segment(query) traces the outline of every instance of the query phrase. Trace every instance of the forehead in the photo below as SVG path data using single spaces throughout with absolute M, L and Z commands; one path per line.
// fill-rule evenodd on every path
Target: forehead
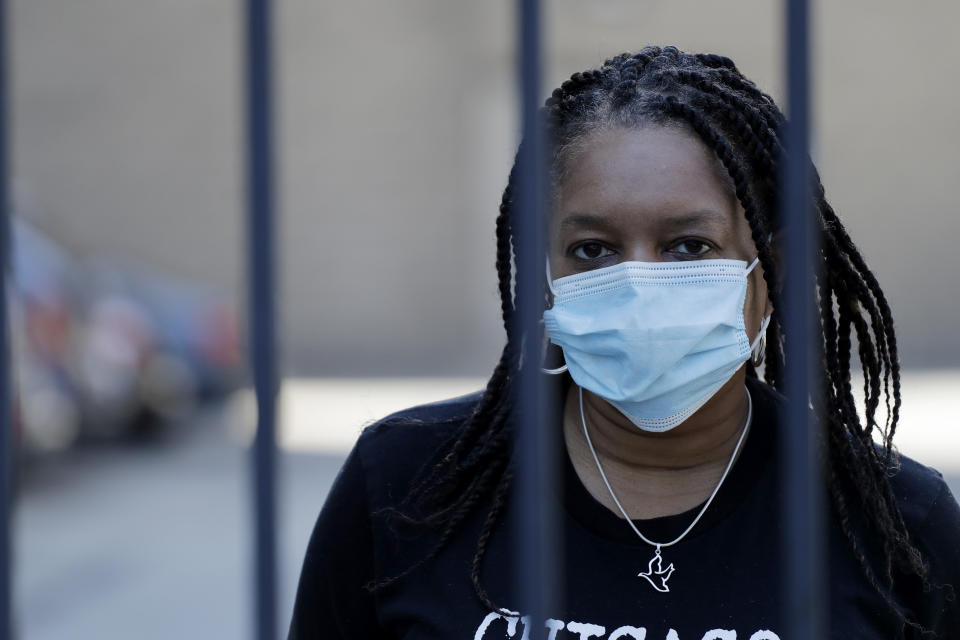
M 738 217 L 742 217 L 736 197 L 715 156 L 694 133 L 679 127 L 651 125 L 634 129 L 615 128 L 598 130 L 588 134 L 569 152 L 564 171 L 557 185 L 557 210 L 564 213 L 576 212 L 593 215 L 628 215 L 640 222 L 648 216 L 686 214 L 705 211 L 723 213 L 730 223 L 736 225 Z

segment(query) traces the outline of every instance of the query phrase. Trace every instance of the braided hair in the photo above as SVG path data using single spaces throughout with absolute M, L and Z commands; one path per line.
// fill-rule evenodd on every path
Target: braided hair
M 888 478 L 898 461 L 892 445 L 901 403 L 897 345 L 889 305 L 878 283 L 824 195 L 818 175 L 812 169 L 813 209 L 820 235 L 819 266 L 813 283 L 817 292 L 822 353 L 820 365 L 823 393 L 815 408 L 823 421 L 827 452 L 826 477 L 832 506 L 843 534 L 867 581 L 904 625 L 912 625 L 893 598 L 894 575 L 914 577 L 927 589 L 927 568 L 909 536 Z M 785 119 L 773 100 L 742 75 L 730 58 L 711 54 L 692 54 L 671 47 L 647 47 L 635 54 L 624 53 L 606 61 L 600 68 L 572 74 L 546 101 L 541 114 L 548 131 L 553 185 L 562 180 L 573 149 L 588 133 L 603 128 L 633 128 L 651 123 L 686 127 L 696 133 L 722 164 L 749 224 L 774 310 L 768 329 L 763 376 L 777 390 L 783 387 L 784 333 L 780 315 L 782 284 L 773 237 L 783 226 L 779 209 L 778 169 L 783 157 L 782 132 Z M 514 233 L 517 168 L 514 163 L 496 218 L 496 260 L 502 315 L 509 339 L 475 410 L 416 479 L 397 513 L 418 513 L 405 519 L 440 531 L 436 544 L 419 562 L 401 574 L 378 582 L 373 588 L 388 586 L 439 554 L 472 511 L 481 504 L 488 510 L 477 543 L 470 576 L 477 596 L 490 610 L 498 610 L 481 584 L 481 567 L 487 543 L 501 518 L 513 477 L 508 465 L 512 439 L 513 382 L 519 370 L 519 344 L 514 332 L 515 295 L 513 270 L 517 249 Z M 855 339 L 864 381 L 865 411 L 859 413 L 851 384 L 851 357 Z M 876 417 L 882 398 L 886 411 L 881 424 Z M 868 561 L 868 556 L 883 558 L 882 567 Z M 749 364 L 748 375 L 757 375 Z

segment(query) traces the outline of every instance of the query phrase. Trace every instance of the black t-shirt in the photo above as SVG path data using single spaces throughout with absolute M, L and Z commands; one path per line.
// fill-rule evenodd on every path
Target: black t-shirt
M 755 415 L 743 451 L 714 500 L 694 529 L 676 545 L 662 550 L 662 564 L 650 563 L 655 553 L 615 514 L 595 500 L 584 488 L 564 450 L 563 487 L 558 493 L 563 540 L 564 605 L 545 622 L 550 640 L 767 640 L 784 638 L 778 604 L 781 494 L 776 466 L 777 412 L 783 397 L 761 382 L 750 380 Z M 414 476 L 470 413 L 479 398 L 478 394 L 396 413 L 365 430 L 345 463 L 323 507 L 307 549 L 290 630 L 291 639 L 368 639 L 527 638 L 525 618 L 489 612 L 475 595 L 469 572 L 487 505 L 479 505 L 439 555 L 398 582 L 373 594 L 364 588 L 371 581 L 403 572 L 432 549 L 437 533 L 411 535 L 398 530 L 383 510 L 400 502 Z M 891 481 L 908 529 L 930 568 L 929 589 L 909 580 L 899 584 L 894 597 L 909 616 L 942 638 L 960 638 L 960 603 L 953 596 L 951 586 L 960 587 L 960 509 L 938 472 L 901 456 L 901 468 Z M 899 625 L 886 603 L 869 584 L 832 514 L 828 528 L 830 638 L 894 638 Z M 480 580 L 494 602 L 510 611 L 516 607 L 514 532 L 514 510 L 508 507 L 488 543 Z M 649 540 L 671 540 L 693 521 L 699 507 L 682 514 L 634 522 Z

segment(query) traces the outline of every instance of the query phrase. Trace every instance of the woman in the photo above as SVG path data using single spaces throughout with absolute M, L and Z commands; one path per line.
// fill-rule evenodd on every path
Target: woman
M 777 173 L 783 117 L 771 98 L 744 77 L 729 58 L 650 47 L 615 57 L 598 69 L 575 74 L 551 95 L 543 112 L 551 132 L 553 193 L 548 270 L 552 293 L 544 314 L 546 332 L 566 366 L 555 370 L 562 428 L 564 483 L 558 491 L 564 542 L 565 603 L 546 621 L 531 621 L 515 613 L 511 438 L 511 383 L 518 371 L 518 341 L 512 334 L 484 393 L 400 412 L 364 431 L 325 503 L 308 547 L 290 633 L 292 638 L 525 638 L 527 625 L 545 625 L 549 638 L 764 639 L 783 638 L 777 602 L 781 489 L 774 461 L 782 408 L 783 337 L 781 331 Z M 879 286 L 816 183 L 815 202 L 822 244 L 819 293 L 824 398 L 815 409 L 826 427 L 831 638 L 957 637 L 960 621 L 953 585 L 960 583 L 960 510 L 939 474 L 891 450 L 900 403 L 897 349 L 889 306 Z M 512 172 L 496 222 L 498 272 L 504 322 L 510 330 L 513 312 L 512 273 L 515 176 Z M 865 377 L 866 415 L 858 414 L 849 379 L 854 343 Z M 881 400 L 890 410 L 882 425 L 874 418 Z M 755 374 L 765 356 L 764 383 Z

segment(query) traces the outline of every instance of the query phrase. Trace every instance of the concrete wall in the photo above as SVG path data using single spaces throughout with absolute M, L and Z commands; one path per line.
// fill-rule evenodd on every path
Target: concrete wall
M 493 267 L 493 222 L 517 138 L 513 67 L 513 4 L 505 0 L 287 1 L 277 3 L 283 345 L 288 371 L 333 374 L 482 374 L 493 367 L 502 341 Z M 164 2 L 18 0 L 13 2 L 15 143 L 13 168 L 21 213 L 81 254 L 118 250 L 185 277 L 207 280 L 242 294 L 241 20 L 236 3 L 223 0 L 168 0 Z M 923 3 L 849 1 L 816 7 L 816 154 L 829 196 L 889 293 L 898 325 L 902 357 L 907 366 L 960 365 L 960 338 L 953 329 L 960 299 L 956 243 L 960 230 L 953 190 L 959 182 L 956 74 L 960 53 L 952 44 L 960 7 L 947 1 Z M 556 0 L 548 4 L 549 86 L 618 52 L 654 43 L 725 53 L 758 83 L 780 96 L 780 16 L 775 3 L 758 0 L 703 1 Z

